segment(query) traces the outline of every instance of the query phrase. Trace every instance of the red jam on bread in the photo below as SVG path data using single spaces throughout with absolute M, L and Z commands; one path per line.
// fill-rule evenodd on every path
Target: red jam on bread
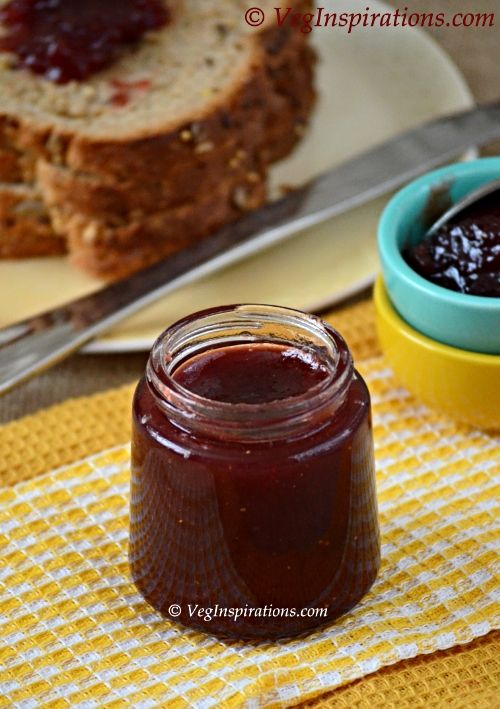
M 0 51 L 16 54 L 20 65 L 57 83 L 66 83 L 72 80 L 82 81 L 111 64 L 126 48 L 137 43 L 146 32 L 157 29 L 167 24 L 170 19 L 170 11 L 163 0 L 82 0 L 12 0 L 0 9 L 0 22 L 5 30 L 0 36 Z

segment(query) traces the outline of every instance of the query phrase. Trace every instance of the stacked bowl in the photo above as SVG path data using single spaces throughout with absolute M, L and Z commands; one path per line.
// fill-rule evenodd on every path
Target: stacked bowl
M 474 295 L 454 291 L 432 282 L 417 273 L 403 257 L 403 251 L 422 240 L 434 217 L 433 206 L 445 199 L 453 204 L 480 187 L 500 178 L 500 158 L 485 158 L 469 162 L 454 164 L 427 174 L 410 184 L 394 196 L 388 204 L 380 221 L 378 239 L 382 271 L 375 288 L 375 301 L 379 339 L 383 350 L 397 377 L 422 402 L 456 420 L 485 429 L 500 429 L 500 298 Z

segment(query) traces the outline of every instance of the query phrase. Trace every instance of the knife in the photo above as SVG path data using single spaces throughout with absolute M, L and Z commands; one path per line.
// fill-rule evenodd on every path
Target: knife
M 500 101 L 444 117 L 402 134 L 334 168 L 280 199 L 244 216 L 238 221 L 224 227 L 214 234 L 152 266 L 105 287 L 98 291 L 36 316 L 0 329 L 0 394 L 55 364 L 119 322 L 174 290 L 277 243 L 296 233 L 391 191 L 417 176 L 458 156 L 469 147 L 482 145 L 500 138 Z

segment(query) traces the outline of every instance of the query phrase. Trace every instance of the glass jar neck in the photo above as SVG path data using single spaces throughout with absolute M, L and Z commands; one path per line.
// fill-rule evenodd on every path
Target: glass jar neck
M 352 358 L 344 340 L 336 331 L 317 317 L 281 307 L 261 305 L 236 305 L 207 310 L 181 320 L 164 332 L 154 344 L 147 366 L 146 380 L 157 404 L 173 424 L 189 433 L 205 437 L 239 441 L 269 441 L 304 436 L 324 426 L 343 405 L 354 374 Z M 302 394 L 259 404 L 231 403 L 205 398 L 182 386 L 173 376 L 178 367 L 198 355 L 223 346 L 269 344 L 291 347 L 299 351 L 304 358 L 312 358 L 326 371 L 323 380 Z

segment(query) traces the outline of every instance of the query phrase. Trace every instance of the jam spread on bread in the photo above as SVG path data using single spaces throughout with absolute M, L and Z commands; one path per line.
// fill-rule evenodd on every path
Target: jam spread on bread
M 422 242 L 406 249 L 403 254 L 408 264 L 418 273 L 429 281 L 449 289 L 467 294 L 492 297 L 500 297 L 500 206 L 497 195 L 493 195 L 489 200 L 481 200 L 480 205 L 471 208 L 444 226 Z
M 157 29 L 167 24 L 170 19 L 170 11 L 163 0 L 12 0 L 0 9 L 0 22 L 3 26 L 3 31 L 0 35 L 0 50 L 15 54 L 22 66 L 57 83 L 66 83 L 72 80 L 83 81 L 96 72 L 108 66 L 128 47 L 137 43 L 146 32 Z

